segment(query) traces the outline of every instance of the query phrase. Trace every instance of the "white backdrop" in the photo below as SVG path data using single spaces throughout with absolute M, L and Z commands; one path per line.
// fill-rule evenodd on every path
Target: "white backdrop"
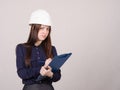
M 70 58 L 64 65 L 61 69 L 62 71 L 62 77 L 60 81 L 53 84 L 56 90 L 120 90 L 120 33 L 120 0 L 0 0 L 0 37 L 1 41 L 0 46 L 0 58 L 1 56 L 0 65 L 0 90 L 22 90 L 23 85 L 20 78 L 18 78 L 16 71 L 15 48 L 18 43 L 26 42 L 29 32 L 29 27 L 28 25 L 29 17 L 33 11 L 39 9 L 43 9 L 47 10 L 50 14 L 52 18 L 53 23 L 52 32 L 52 39 L 53 45 L 55 45 L 59 54 L 67 52 L 71 52 L 74 54 Z

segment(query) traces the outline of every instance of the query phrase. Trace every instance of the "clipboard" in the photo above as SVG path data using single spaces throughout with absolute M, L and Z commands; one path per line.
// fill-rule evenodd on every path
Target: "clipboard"
M 72 54 L 73 53 L 67 53 L 59 55 L 58 55 L 54 57 L 49 65 L 52 69 L 52 71 L 56 71 L 61 68 L 61 67 L 68 59 Z
M 59 55 L 58 55 L 53 58 L 49 65 L 51 67 L 53 72 L 54 72 L 61 68 L 61 67 L 68 59 L 72 54 L 73 53 L 67 53 Z M 38 82 L 45 78 L 44 76 L 39 75 L 37 79 L 35 80 Z

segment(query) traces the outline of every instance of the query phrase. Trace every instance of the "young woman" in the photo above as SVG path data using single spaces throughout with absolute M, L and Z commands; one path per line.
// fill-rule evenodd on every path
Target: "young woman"
M 28 40 L 26 43 L 18 44 L 16 48 L 16 63 L 18 76 L 22 79 L 22 83 L 24 84 L 23 90 L 54 90 L 53 85 L 52 87 L 52 82 L 56 82 L 56 81 L 60 80 L 61 76 L 61 72 L 60 70 L 54 71 L 52 71 L 52 69 L 49 65 L 53 57 L 57 55 L 56 49 L 55 47 L 51 45 L 51 40 L 50 36 L 51 30 L 51 22 L 49 14 L 44 10 L 38 10 L 34 12 L 33 12 L 30 18 L 30 22 L 29 23 L 31 27 L 31 29 Z

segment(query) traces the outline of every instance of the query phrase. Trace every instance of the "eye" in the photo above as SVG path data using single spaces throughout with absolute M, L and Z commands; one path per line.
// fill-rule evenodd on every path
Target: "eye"
M 50 29 L 50 28 L 46 26 L 47 27 L 41 26 L 39 30 L 45 30 L 49 31 Z
M 45 29 L 49 31 L 49 28 L 49 27 Z

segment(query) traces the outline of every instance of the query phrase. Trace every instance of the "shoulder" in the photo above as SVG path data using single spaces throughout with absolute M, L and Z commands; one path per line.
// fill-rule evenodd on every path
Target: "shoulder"
M 52 51 L 54 56 L 56 56 L 57 55 L 57 51 L 55 46 L 52 46 Z
M 56 49 L 56 47 L 52 45 L 52 49 Z
M 16 53 L 21 55 L 25 53 L 25 50 L 24 43 L 19 43 L 21 44 L 17 44 L 16 47 Z
M 56 52 L 56 47 L 52 45 L 52 50 L 54 51 L 55 50 Z
M 24 48 L 24 43 L 21 43 L 16 45 L 16 49 Z

